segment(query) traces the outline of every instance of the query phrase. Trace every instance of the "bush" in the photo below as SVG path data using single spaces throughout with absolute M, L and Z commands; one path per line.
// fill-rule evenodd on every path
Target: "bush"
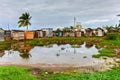
M 117 33 L 109 33 L 106 35 L 106 39 L 109 40 L 116 40 L 120 39 L 120 35 Z

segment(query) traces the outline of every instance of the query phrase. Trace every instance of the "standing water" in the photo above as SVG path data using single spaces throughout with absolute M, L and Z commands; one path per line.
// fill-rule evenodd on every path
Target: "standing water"
M 29 53 L 22 54 L 18 51 L 10 50 L 5 50 L 3 55 L 0 58 L 0 63 L 6 63 L 21 64 L 19 63 L 24 64 L 57 64 L 62 65 L 60 64 L 64 65 L 68 64 L 69 65 L 81 65 L 94 63 L 97 60 L 94 58 L 92 58 L 93 53 L 94 54 L 98 54 L 98 49 L 94 46 L 96 45 L 89 46 L 88 47 L 86 43 L 85 43 L 81 45 L 71 45 L 69 44 L 61 45 L 54 44 L 46 46 L 39 47 L 41 46 L 36 46 L 29 51 Z

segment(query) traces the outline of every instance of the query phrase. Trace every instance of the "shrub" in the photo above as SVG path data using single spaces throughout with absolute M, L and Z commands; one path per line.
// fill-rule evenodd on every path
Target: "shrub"
M 106 39 L 109 40 L 116 40 L 120 39 L 120 35 L 117 33 L 109 33 L 106 35 Z

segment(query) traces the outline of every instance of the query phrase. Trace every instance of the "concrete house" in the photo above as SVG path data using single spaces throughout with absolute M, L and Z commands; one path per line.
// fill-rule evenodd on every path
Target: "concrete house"
M 81 31 L 76 31 L 75 34 L 76 37 L 81 37 Z
M 11 36 L 13 40 L 24 40 L 24 31 L 22 30 L 12 30 L 11 32 Z
M 45 31 L 45 37 L 53 37 L 53 28 L 43 28 L 40 30 Z
M 4 33 L 4 39 L 7 40 L 11 40 L 12 39 L 11 32 L 10 30 L 5 30 Z
M 71 35 L 69 33 L 71 32 L 64 31 L 63 33 L 63 37 L 67 37 Z
M 1 27 L 0 30 L 0 41 L 4 41 L 4 31 Z
M 85 36 L 89 36 L 87 37 L 93 36 L 93 30 L 91 28 L 87 28 L 86 30 L 85 28 Z
M 96 31 L 96 36 L 104 36 L 104 32 L 105 33 L 103 29 L 101 28 L 97 28 Z
M 75 32 L 71 31 L 70 33 L 69 31 L 69 36 L 71 37 L 75 37 Z

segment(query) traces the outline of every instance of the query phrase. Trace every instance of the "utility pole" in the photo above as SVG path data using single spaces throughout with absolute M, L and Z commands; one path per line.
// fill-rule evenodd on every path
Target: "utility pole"
M 76 17 L 74 15 L 74 27 L 76 27 Z
M 8 30 L 10 30 L 9 25 L 8 23 Z

